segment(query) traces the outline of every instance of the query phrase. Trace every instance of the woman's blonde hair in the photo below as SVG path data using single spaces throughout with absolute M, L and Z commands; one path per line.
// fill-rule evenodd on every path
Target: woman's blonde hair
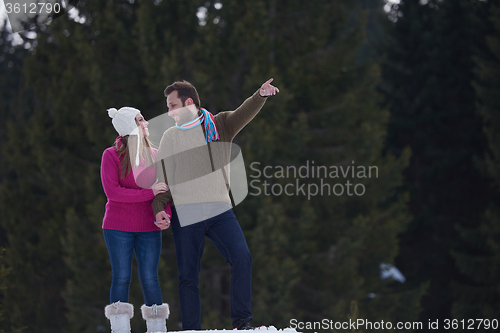
M 129 135 L 123 136 L 119 145 L 117 140 L 115 143 L 115 148 L 118 154 L 122 164 L 121 179 L 125 178 L 131 170 L 132 167 L 130 155 L 130 151 L 136 152 L 137 140 L 142 136 L 138 135 L 133 135 L 132 138 Z M 139 141 L 139 145 L 140 157 L 145 160 L 145 165 L 151 167 L 153 166 L 154 161 L 153 159 L 152 144 L 147 137 L 141 137 L 144 139 Z M 135 155 L 134 158 L 135 161 Z

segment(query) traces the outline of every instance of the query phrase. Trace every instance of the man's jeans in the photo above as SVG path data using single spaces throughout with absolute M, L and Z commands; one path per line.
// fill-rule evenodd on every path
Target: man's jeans
M 128 302 L 132 271 L 132 261 L 133 253 L 135 252 L 138 269 L 139 277 L 143 293 L 144 301 L 148 307 L 154 304 L 161 305 L 163 302 L 158 277 L 158 270 L 162 241 L 161 231 L 141 232 L 130 232 L 115 230 L 103 229 L 103 233 L 107 247 L 110 259 L 112 271 L 112 280 L 110 294 L 110 304 L 119 301 L 124 302 Z
M 251 300 L 251 271 L 252 259 L 242 229 L 229 205 L 228 210 L 221 214 L 207 219 L 197 223 L 181 227 L 175 208 L 172 209 L 172 215 L 171 223 L 176 250 L 177 262 L 179 270 L 179 295 L 183 330 L 201 330 L 201 307 L 199 285 L 199 276 L 206 235 L 223 255 L 231 266 L 231 274 L 230 295 L 231 317 L 233 321 L 243 318 L 252 319 L 250 304 Z M 202 210 L 209 214 L 208 210 L 215 209 L 214 205 L 227 205 L 223 203 L 202 203 Z

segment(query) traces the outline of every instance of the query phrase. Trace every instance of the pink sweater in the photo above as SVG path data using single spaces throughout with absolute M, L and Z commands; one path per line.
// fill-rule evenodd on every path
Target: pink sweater
M 122 168 L 120 159 L 114 147 L 109 147 L 103 153 L 101 167 L 101 177 L 103 188 L 108 200 L 106 204 L 102 227 L 104 229 L 111 229 L 132 232 L 147 232 L 161 230 L 154 224 L 155 218 L 152 208 L 152 202 L 154 198 L 153 190 L 149 188 L 156 181 L 156 169 L 145 169 L 140 164 L 140 182 L 142 187 L 138 186 L 134 178 L 133 171 L 126 175 L 124 179 L 120 178 Z M 166 210 L 170 216 L 171 214 L 169 205 Z M 153 154 L 156 155 L 157 151 L 153 148 Z

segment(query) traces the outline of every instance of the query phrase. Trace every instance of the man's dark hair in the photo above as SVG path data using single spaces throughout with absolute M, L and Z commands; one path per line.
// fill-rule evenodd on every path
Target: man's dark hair
M 200 108 L 200 101 L 199 96 L 196 89 L 189 81 L 184 80 L 182 81 L 177 81 L 173 83 L 165 88 L 164 92 L 165 98 L 174 91 L 178 91 L 178 96 L 181 100 L 184 105 L 187 98 L 191 98 L 197 108 Z

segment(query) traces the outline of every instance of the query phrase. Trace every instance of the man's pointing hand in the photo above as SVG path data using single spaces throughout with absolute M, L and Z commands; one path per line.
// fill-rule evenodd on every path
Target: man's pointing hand
M 279 89 L 271 84 L 271 83 L 273 80 L 273 78 L 271 78 L 262 85 L 259 92 L 260 96 L 265 97 L 269 96 L 274 95 L 279 92 Z

